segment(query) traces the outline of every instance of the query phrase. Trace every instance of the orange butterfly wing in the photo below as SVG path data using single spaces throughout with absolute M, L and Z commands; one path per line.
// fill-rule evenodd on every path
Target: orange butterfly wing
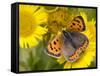
M 84 20 L 82 16 L 78 16 L 74 18 L 69 24 L 67 28 L 68 31 L 77 32 L 81 32 L 85 30 L 86 29 Z
M 84 51 L 87 47 L 89 43 L 89 41 L 87 39 L 82 46 L 77 49 L 73 55 L 69 57 L 68 61 L 71 62 L 73 62 L 77 60 L 82 52 L 84 52 Z
M 60 35 L 58 35 L 48 44 L 47 48 L 46 53 L 51 56 L 57 58 L 61 56 L 61 42 Z

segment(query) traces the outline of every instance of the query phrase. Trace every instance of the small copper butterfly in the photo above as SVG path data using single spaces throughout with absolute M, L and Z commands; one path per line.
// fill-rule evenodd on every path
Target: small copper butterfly
M 86 29 L 84 20 L 82 16 L 78 16 L 76 17 L 69 23 L 67 31 L 63 30 L 62 31 L 62 32 L 56 35 L 53 40 L 48 43 L 46 53 L 50 56 L 57 58 L 61 57 L 62 53 L 63 54 L 66 60 L 70 62 L 74 62 L 79 59 L 81 54 L 83 53 L 81 52 L 84 52 L 86 48 L 87 48 L 89 44 L 89 40 L 88 39 L 85 35 L 80 32 L 85 31 L 85 29 Z

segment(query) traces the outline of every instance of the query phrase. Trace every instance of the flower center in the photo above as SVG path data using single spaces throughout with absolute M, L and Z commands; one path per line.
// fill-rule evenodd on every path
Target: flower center
M 26 37 L 32 34 L 34 30 L 33 30 L 35 26 L 35 22 L 33 17 L 33 13 L 31 13 L 27 11 L 20 11 L 19 20 L 19 35 L 22 37 Z

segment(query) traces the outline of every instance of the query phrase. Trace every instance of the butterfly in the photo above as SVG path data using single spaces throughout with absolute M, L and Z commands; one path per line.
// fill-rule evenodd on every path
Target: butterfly
M 55 58 L 60 58 L 62 54 L 64 55 L 65 59 L 69 62 L 73 62 L 77 61 L 80 57 L 81 55 L 85 50 L 88 46 L 89 45 L 89 41 L 87 37 L 82 33 L 81 32 L 85 31 L 86 28 L 84 20 L 82 16 L 77 16 L 70 22 L 69 23 L 67 31 L 66 30 L 62 30 L 62 32 L 58 34 L 49 42 L 47 46 L 46 53 L 50 56 L 54 57 Z

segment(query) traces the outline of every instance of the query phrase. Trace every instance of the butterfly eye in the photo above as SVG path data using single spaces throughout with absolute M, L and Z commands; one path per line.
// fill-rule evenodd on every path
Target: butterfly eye
M 67 38 L 69 37 L 68 32 L 63 31 L 64 36 Z

